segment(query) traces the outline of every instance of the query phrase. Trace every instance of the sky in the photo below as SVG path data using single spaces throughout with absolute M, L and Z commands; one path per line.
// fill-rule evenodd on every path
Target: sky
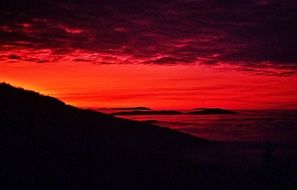
M 0 81 L 6 82 L 59 98 L 67 103 L 82 107 L 111 107 L 144 106 L 160 109 L 207 107 L 221 107 L 235 109 L 297 109 L 297 1 L 293 0 L 142 0 L 74 0 L 70 1 L 56 0 L 2 0 L 0 4 Z

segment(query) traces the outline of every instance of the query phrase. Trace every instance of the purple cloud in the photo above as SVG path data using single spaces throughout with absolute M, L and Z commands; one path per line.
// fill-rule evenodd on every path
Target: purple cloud
M 6 0 L 0 2 L 0 53 L 7 56 L 1 56 L 0 60 L 16 59 L 15 54 L 24 60 L 40 62 L 49 62 L 63 60 L 69 60 L 81 62 L 90 62 L 98 64 L 118 64 L 122 63 L 145 64 L 201 64 L 214 65 L 224 63 L 228 63 L 247 68 L 271 67 L 276 68 L 290 69 L 289 74 L 294 74 L 297 67 L 297 2 L 293 0 L 234 0 L 230 1 L 220 0 L 171 0 L 155 1 L 133 0 L 129 1 L 117 0 L 56 1 L 58 0 L 28 1 Z M 36 56 L 41 51 L 49 52 Z

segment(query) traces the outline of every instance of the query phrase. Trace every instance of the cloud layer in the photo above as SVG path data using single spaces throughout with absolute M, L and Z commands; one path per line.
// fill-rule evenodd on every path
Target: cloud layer
M 237 65 L 243 68 L 273 68 L 290 69 L 293 75 L 297 67 L 297 2 L 293 0 L 166 0 L 159 1 L 133 0 L 126 1 L 122 0 L 76 0 L 72 1 L 44 0 L 5 0 L 0 2 L 0 61 L 13 62 L 21 60 L 42 63 L 60 61 L 89 62 L 100 64 L 119 64 L 123 63 L 140 64 L 197 64 L 216 65 L 226 63 Z

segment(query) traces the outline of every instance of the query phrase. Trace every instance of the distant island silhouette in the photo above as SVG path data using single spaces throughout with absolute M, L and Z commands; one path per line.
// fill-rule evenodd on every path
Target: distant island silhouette
M 112 110 L 153 110 L 151 108 L 145 107 L 115 107 L 113 108 L 105 108 L 103 109 Z
M 210 114 L 208 115 L 215 114 L 237 114 L 238 112 L 233 111 L 220 108 L 196 108 L 192 110 L 195 110 L 187 113 L 188 114 L 196 114 L 200 115 L 199 114 L 203 115 L 203 114 L 207 115 Z
M 159 111 L 134 111 L 118 112 L 112 113 L 112 115 L 172 115 L 183 114 L 182 112 L 171 110 L 161 110 Z
M 237 112 L 220 108 L 194 108 L 195 111 L 187 112 L 182 112 L 174 110 L 140 110 L 126 111 L 114 112 L 110 114 L 117 116 L 117 115 L 121 116 L 120 115 L 126 116 L 124 115 L 175 115 L 186 114 L 205 115 L 224 114 L 237 114 Z
M 130 189 L 153 190 L 179 190 L 183 189 L 190 190 L 202 189 L 207 190 L 217 190 L 274 189 L 279 186 L 283 189 L 293 189 L 297 188 L 295 162 L 286 162 L 282 165 L 274 154 L 275 146 L 268 145 L 263 148 L 264 155 L 262 167 L 257 166 L 252 158 L 257 156 L 262 150 L 257 144 L 217 142 L 196 137 L 169 129 L 150 124 L 154 121 L 142 122 L 129 120 L 90 110 L 77 108 L 66 104 L 58 99 L 20 88 L 16 88 L 6 83 L 0 83 L 0 150 L 1 186 L 13 189 L 86 189 L 119 190 Z

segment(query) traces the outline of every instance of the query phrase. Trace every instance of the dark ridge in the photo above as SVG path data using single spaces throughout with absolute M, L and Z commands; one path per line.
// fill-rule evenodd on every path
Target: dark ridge
M 142 122 L 148 124 L 154 124 L 160 121 L 157 120 L 144 120 L 140 122 Z
M 201 186 L 205 189 L 213 189 L 213 179 L 209 178 L 207 182 L 202 179 L 207 169 L 195 169 L 196 165 L 183 159 L 183 151 L 190 147 L 210 146 L 215 143 L 168 129 L 129 120 L 113 117 L 109 115 L 88 110 L 79 109 L 65 104 L 57 99 L 19 88 L 15 88 L 3 82 L 0 86 L 0 147 L 1 155 L 0 159 L 1 175 L 1 181 L 11 187 L 21 187 L 25 189 L 163 189 L 196 189 Z
M 138 111 L 122 112 L 117 112 L 111 114 L 113 115 L 174 115 L 183 114 L 182 112 L 171 110 L 165 110 L 161 111 Z
M 53 189 L 58 190 L 73 189 L 78 190 L 85 189 L 116 190 L 132 189 L 151 190 L 179 190 L 183 189 L 192 190 L 202 189 L 207 190 L 285 189 L 296 189 L 297 185 L 296 180 L 296 160 L 294 156 L 283 164 L 278 160 L 274 163 L 273 151 L 275 147 L 271 144 L 267 144 L 265 153 L 263 157 L 263 166 L 257 167 L 253 161 L 247 162 L 255 155 L 245 145 L 213 142 L 175 131 L 169 129 L 134 121 L 119 118 L 89 110 L 83 110 L 65 104 L 57 99 L 19 88 L 15 88 L 3 82 L 0 86 L 0 173 L 2 189 L 25 189 L 48 190 Z
M 237 112 L 229 110 L 218 108 L 195 108 L 197 109 L 193 109 L 197 111 L 188 112 L 187 114 L 237 114 Z
M 56 107 L 62 107 L 66 106 L 65 103 L 55 98 L 48 96 L 46 96 L 30 90 L 26 90 L 22 88 L 18 87 L 14 87 L 8 84 L 3 82 L 4 83 L 0 83 L 0 89 L 1 103 L 5 103 L 7 101 L 15 100 L 24 101 L 21 103 L 30 105 L 33 107 L 37 107 L 41 109 L 43 108 L 40 106 L 48 106 L 50 105 Z M 43 104 L 40 103 L 43 102 Z

